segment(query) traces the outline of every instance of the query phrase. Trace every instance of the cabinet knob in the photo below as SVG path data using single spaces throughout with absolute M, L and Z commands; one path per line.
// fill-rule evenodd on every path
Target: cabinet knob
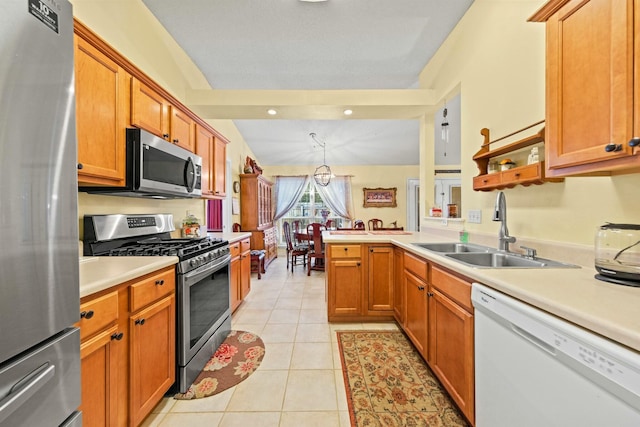
M 347 252 L 348 250 L 347 246 L 346 248 L 345 246 L 344 251 Z
M 141 325 L 141 326 L 145 324 L 145 319 L 143 318 L 141 319 L 137 319 L 135 322 L 136 325 Z
M 370 252 L 373 253 L 374 252 L 373 248 L 370 248 Z
M 515 176 L 516 178 L 520 177 L 520 173 L 516 173 Z
M 121 332 L 119 333 L 115 333 L 110 336 L 111 340 L 115 340 L 120 341 L 123 337 L 123 333 Z
M 422 291 L 426 288 L 424 286 L 418 286 L 418 290 Z
M 173 143 L 178 144 L 179 142 L 179 140 L 177 139 L 173 139 Z
M 359 262 L 356 263 L 358 267 L 362 264 Z
M 166 139 L 170 138 L 169 137 L 169 134 L 166 133 L 161 136 Z
M 80 170 L 84 168 L 82 167 L 84 167 L 82 163 L 78 163 L 77 165 L 77 169 Z
M 161 280 L 157 280 L 156 279 L 155 284 L 160 286 L 164 285 L 164 281 L 163 279 Z
M 622 150 L 622 144 L 620 144 L 610 143 L 605 146 L 605 151 L 608 152 L 617 152 Z
M 92 310 L 88 310 L 90 311 L 82 311 L 80 314 L 80 318 L 91 319 L 94 315 L 94 311 Z
M 633 137 L 628 143 L 629 146 L 632 147 L 632 148 L 637 146 L 640 145 L 640 137 Z
M 431 292 L 427 292 L 427 296 L 429 297 L 433 297 L 435 295 Z

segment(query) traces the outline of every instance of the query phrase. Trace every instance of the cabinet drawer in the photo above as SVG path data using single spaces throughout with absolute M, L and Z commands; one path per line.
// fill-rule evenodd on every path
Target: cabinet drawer
M 417 257 L 405 251 L 404 256 L 404 265 L 405 269 L 413 273 L 421 279 L 426 281 L 428 278 L 428 264 L 426 260 Z
M 240 252 L 240 242 L 237 242 L 230 244 L 230 253 L 232 257 L 236 257 L 239 256 Z
M 361 258 L 361 245 L 331 245 L 330 253 L 331 259 L 342 258 Z
M 431 277 L 431 284 L 470 312 L 473 312 L 471 301 L 471 287 L 470 283 L 452 274 L 437 267 L 433 267 Z
M 138 282 L 130 286 L 130 311 L 134 312 L 163 297 L 172 293 L 175 288 L 175 271 L 172 269 L 162 271 Z
M 248 238 L 246 239 L 241 241 L 240 244 L 240 253 L 243 253 L 250 250 L 250 239 Z
M 80 335 L 82 340 L 90 336 L 106 327 L 113 322 L 117 321 L 118 317 L 118 292 L 115 291 L 81 304 L 80 307 L 81 318 L 77 325 L 80 327 Z
M 540 167 L 542 163 L 531 164 L 533 165 L 524 166 L 508 170 L 502 172 L 502 180 L 505 182 L 514 182 L 526 180 L 535 179 L 541 178 Z
M 474 177 L 473 180 L 473 189 L 477 189 L 485 187 L 490 187 L 498 185 L 501 183 L 501 173 L 493 173 L 491 174 L 486 174 Z

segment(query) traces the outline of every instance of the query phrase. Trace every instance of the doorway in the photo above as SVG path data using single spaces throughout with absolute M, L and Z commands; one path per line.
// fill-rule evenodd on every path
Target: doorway
M 420 198 L 420 183 L 419 179 L 413 179 L 411 178 L 407 180 L 407 231 L 420 231 L 420 208 L 419 204 Z

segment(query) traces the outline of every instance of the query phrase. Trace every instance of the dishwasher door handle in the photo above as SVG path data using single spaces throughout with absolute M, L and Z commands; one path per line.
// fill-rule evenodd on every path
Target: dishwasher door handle
M 523 329 L 512 323 L 511 324 L 511 329 L 519 335 L 533 344 L 537 346 L 551 355 L 556 356 L 556 349 L 552 346 L 535 336 Z

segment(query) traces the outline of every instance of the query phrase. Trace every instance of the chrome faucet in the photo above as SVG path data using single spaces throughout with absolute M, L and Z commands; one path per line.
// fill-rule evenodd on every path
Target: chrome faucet
M 498 250 L 509 252 L 509 243 L 515 243 L 516 239 L 515 237 L 509 236 L 508 227 L 507 229 L 506 201 L 504 193 L 502 191 L 498 193 L 496 201 L 494 210 L 493 221 L 500 221 L 501 224 L 498 236 L 499 241 L 498 244 Z

